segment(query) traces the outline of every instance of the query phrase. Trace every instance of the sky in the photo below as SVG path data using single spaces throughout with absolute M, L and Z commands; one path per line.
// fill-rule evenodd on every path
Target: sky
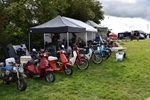
M 150 25 L 149 26 L 150 18 L 150 0 L 100 0 L 101 4 L 102 2 L 103 9 L 102 9 L 104 12 L 105 18 L 102 24 L 105 26 L 108 24 L 113 30 L 114 28 L 111 26 L 117 27 L 119 26 L 118 30 L 114 29 L 116 30 L 114 31 L 121 31 L 121 27 L 123 32 L 123 30 L 139 29 L 148 32 L 150 31 L 149 29 Z M 113 24 L 113 25 L 109 25 L 111 24 Z M 111 21 L 114 20 L 116 21 Z

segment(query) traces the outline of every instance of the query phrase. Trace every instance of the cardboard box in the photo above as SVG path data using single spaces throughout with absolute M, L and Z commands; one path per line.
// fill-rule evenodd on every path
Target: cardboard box
M 20 58 L 20 62 L 21 64 L 26 63 L 30 60 L 32 60 L 31 56 L 21 56 Z
M 6 65 L 12 65 L 12 63 L 15 63 L 15 58 L 7 58 L 5 61 Z

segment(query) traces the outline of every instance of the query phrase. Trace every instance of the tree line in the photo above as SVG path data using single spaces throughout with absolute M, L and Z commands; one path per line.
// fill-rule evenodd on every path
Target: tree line
M 64 16 L 68 17 L 73 18 L 84 21 L 84 22 L 88 20 L 92 20 L 97 23 L 99 24 L 101 19 L 102 21 L 104 18 L 102 9 L 102 5 L 99 0 L 0 0 L 0 41 L 7 43 L 15 44 L 24 43 L 28 42 L 28 30 L 30 27 L 39 25 L 52 19 L 58 15 Z M 31 36 L 31 40 L 34 41 L 40 40 L 39 41 L 39 42 L 43 40 L 43 35 L 42 38 L 40 34 L 33 35 L 35 36 Z

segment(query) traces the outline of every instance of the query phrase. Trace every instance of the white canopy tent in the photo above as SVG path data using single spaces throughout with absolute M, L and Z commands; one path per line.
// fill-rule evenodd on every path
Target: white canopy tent
M 93 39 L 95 36 L 93 33 L 96 33 L 97 32 L 97 29 L 96 29 L 91 26 L 85 23 L 84 22 L 76 19 L 68 18 L 68 17 L 62 17 L 66 19 L 72 23 L 81 27 L 85 28 L 86 29 L 86 34 L 84 34 L 83 38 L 84 38 L 87 46 L 87 40 L 90 40 Z M 81 36 L 82 37 L 83 34 L 79 33 L 78 36 Z M 92 33 L 92 34 L 91 33 Z
M 74 24 L 79 26 L 85 28 L 87 32 L 97 32 L 97 29 L 96 29 L 91 26 L 87 24 L 82 21 L 79 20 L 66 17 L 62 17 L 68 20 Z

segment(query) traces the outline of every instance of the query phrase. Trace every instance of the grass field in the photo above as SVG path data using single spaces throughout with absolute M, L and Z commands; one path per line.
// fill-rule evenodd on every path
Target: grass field
M 22 92 L 18 91 L 16 87 L 16 83 L 11 83 L 10 85 L 6 85 L 2 84 L 2 80 L 0 80 L 0 100 L 146 100 L 144 99 L 150 96 L 150 39 L 146 39 L 146 40 L 135 41 L 122 42 L 125 44 L 121 46 L 128 48 L 125 50 L 126 54 L 126 58 L 121 62 L 117 62 L 115 57 L 115 53 L 112 53 L 111 57 L 106 61 L 102 62 L 102 64 L 97 65 L 90 62 L 90 65 L 88 69 L 83 71 L 79 70 L 78 70 L 76 66 L 73 67 L 74 72 L 72 76 L 67 76 L 63 71 L 55 73 L 56 77 L 56 81 L 53 83 L 47 83 L 44 79 L 34 78 L 28 78 L 26 79 L 28 86 L 26 90 Z

